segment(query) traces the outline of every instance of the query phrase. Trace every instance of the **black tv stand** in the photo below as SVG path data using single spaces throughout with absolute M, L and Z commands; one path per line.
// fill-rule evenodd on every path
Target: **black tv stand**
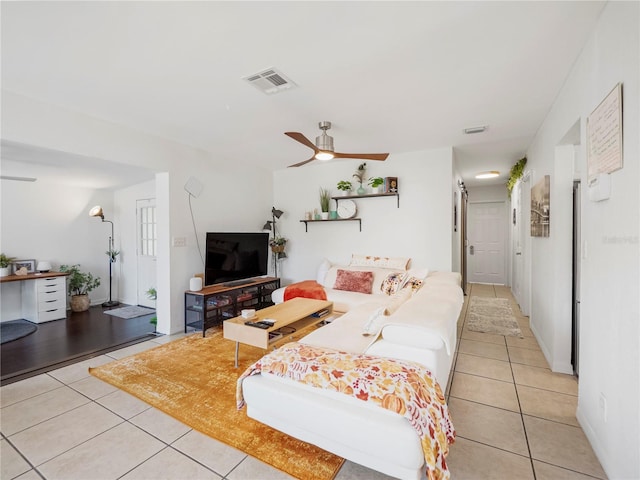
M 252 277 L 250 278 L 246 278 L 238 280 L 228 282 L 224 282 L 223 285 L 225 287 L 233 287 L 246 284 L 252 283 L 255 279 Z
M 189 327 L 202 330 L 204 337 L 207 327 L 220 324 L 225 320 L 239 316 L 242 309 L 260 309 L 272 305 L 271 294 L 275 289 L 280 288 L 280 279 L 275 277 L 255 277 L 251 279 L 246 279 L 208 286 L 199 291 L 185 291 L 185 334 Z

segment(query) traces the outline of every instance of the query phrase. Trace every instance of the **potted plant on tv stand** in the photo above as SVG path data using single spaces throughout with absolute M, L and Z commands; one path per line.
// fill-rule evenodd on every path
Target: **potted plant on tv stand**
M 70 307 L 73 312 L 82 312 L 88 310 L 90 303 L 88 293 L 100 285 L 100 277 L 94 277 L 90 272 L 84 273 L 80 271 L 80 264 L 74 265 L 62 265 L 59 270 L 64 273 L 68 273 L 67 284 L 68 293 L 71 297 L 70 302 Z

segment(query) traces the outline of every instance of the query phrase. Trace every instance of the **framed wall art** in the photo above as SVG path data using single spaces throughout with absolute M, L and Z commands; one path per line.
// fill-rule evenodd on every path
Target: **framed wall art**
M 13 272 L 15 275 L 15 272 L 19 270 L 23 267 L 26 267 L 28 273 L 35 273 L 36 265 L 36 260 L 32 259 L 29 259 L 25 260 L 17 260 L 13 262 Z
M 531 188 L 531 236 L 538 237 L 549 237 L 550 231 L 550 175 L 545 175 L 542 179 Z

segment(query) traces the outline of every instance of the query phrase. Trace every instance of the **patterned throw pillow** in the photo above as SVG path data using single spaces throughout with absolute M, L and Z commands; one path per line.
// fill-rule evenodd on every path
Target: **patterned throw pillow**
M 388 275 L 383 281 L 380 288 L 382 292 L 388 295 L 392 295 L 396 293 L 405 280 L 406 274 L 405 272 L 393 272 Z
M 353 267 L 371 267 L 393 269 L 402 270 L 406 270 L 411 259 L 407 257 L 383 257 L 366 255 L 352 254 L 352 258 L 349 265 Z
M 363 293 L 371 295 L 374 276 L 372 271 L 353 271 L 338 269 L 335 283 L 333 288 L 337 290 L 342 290 Z
M 402 288 L 404 289 L 405 288 L 410 287 L 414 293 L 415 292 L 417 291 L 422 287 L 423 283 L 423 279 L 416 277 L 409 277 L 405 282 Z

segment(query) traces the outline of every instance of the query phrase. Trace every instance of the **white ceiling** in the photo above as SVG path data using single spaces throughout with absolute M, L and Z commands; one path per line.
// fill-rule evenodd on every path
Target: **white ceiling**
M 467 185 L 474 185 L 473 174 L 486 170 L 501 170 L 500 183 L 505 183 L 510 166 L 522 157 L 554 100 L 597 19 L 605 2 L 203 2 L 2 2 L 2 88 L 212 152 L 216 159 L 257 164 L 273 171 L 309 158 L 311 151 L 282 134 L 286 131 L 299 131 L 313 141 L 319 120 L 330 120 L 337 152 L 406 152 L 454 145 L 461 173 Z M 298 87 L 270 97 L 241 80 L 246 76 L 274 66 L 294 81 Z M 17 163 L 39 163 L 32 150 L 21 156 L 15 143 L 12 150 Z M 463 135 L 463 128 L 488 124 L 485 134 Z M 66 157 L 58 152 L 54 161 L 64 166 Z

